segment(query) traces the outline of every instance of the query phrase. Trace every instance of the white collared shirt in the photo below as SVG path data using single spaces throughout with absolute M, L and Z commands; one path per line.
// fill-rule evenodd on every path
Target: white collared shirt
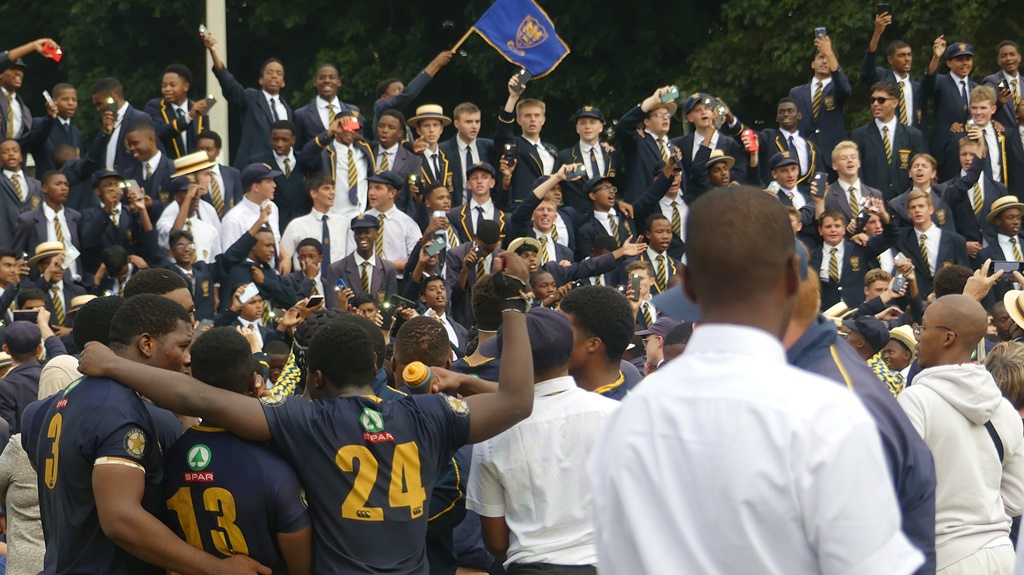
M 366 259 L 362 258 L 358 252 L 353 252 L 357 274 L 361 278 L 364 262 L 368 262 L 370 265 L 366 266 L 367 286 L 372 286 L 373 274 L 376 263 L 376 257 L 372 252 L 370 257 Z
M 556 252 L 555 243 L 551 238 L 550 231 L 546 233 L 542 232 L 535 227 L 533 228 L 534 236 L 538 242 L 542 242 L 546 249 L 547 258 L 542 258 L 540 253 L 538 253 L 537 260 L 538 265 L 542 265 L 549 262 L 556 262 L 558 261 Z
M 384 232 L 383 243 L 383 250 L 384 258 L 394 263 L 407 261 L 412 251 L 419 248 L 419 243 L 422 233 L 415 221 L 392 204 L 390 208 L 383 213 L 383 228 Z M 365 213 L 381 219 L 381 212 L 374 208 Z M 354 233 L 350 229 L 349 239 L 351 250 L 355 249 Z M 397 273 L 397 278 L 402 279 L 405 273 Z
M 845 252 L 844 247 L 844 242 L 840 241 L 839 245 L 832 246 L 824 242 L 822 244 L 822 261 L 819 270 L 819 277 L 822 282 L 826 282 L 830 281 L 830 274 L 829 269 L 832 255 L 831 254 L 832 249 L 836 249 L 836 255 L 840 281 L 842 278 L 843 265 Z
M 432 150 L 428 146 L 423 153 L 425 167 L 430 174 L 440 173 L 441 181 L 445 175 L 445 168 L 444 163 L 440 154 L 440 149 L 436 148 Z
M 68 303 L 63 292 L 63 278 L 60 278 L 51 285 L 44 288 L 48 298 L 52 301 L 54 297 L 59 299 L 66 316 L 67 312 L 69 309 Z M 57 318 L 55 316 L 51 318 L 54 323 L 56 323 Z M 52 291 L 55 286 L 56 288 L 56 294 Z M 117 282 L 115 278 L 115 286 Z
M 366 205 L 368 184 L 366 163 L 363 159 L 364 153 L 360 146 L 343 144 L 335 140 L 332 145 L 335 151 L 335 163 L 336 179 L 335 183 L 336 195 L 335 205 L 330 212 L 347 212 L 349 208 L 355 207 L 361 210 Z M 349 199 L 349 158 L 350 154 L 356 167 L 357 179 L 357 203 L 353 205 Z
M 788 190 L 780 186 L 780 191 L 789 198 L 794 208 L 799 210 L 806 205 L 807 201 L 802 193 L 798 189 Z
M 105 160 L 105 167 L 113 168 L 117 151 L 124 146 L 124 136 L 121 129 L 129 104 L 126 100 L 118 110 L 114 128 L 106 147 Z
M 59 220 L 62 230 L 63 239 L 65 245 L 73 245 L 70 229 L 66 217 L 66 210 L 62 208 L 58 211 L 53 210 L 46 202 L 42 202 L 42 209 L 47 222 L 47 237 L 46 241 L 57 241 L 55 220 Z
M 858 206 L 862 205 L 865 197 L 863 191 L 863 187 L 858 177 L 858 179 L 851 183 L 839 178 L 837 182 L 843 194 L 843 205 L 848 205 L 849 199 L 850 188 L 853 187 Z M 854 218 L 858 215 L 859 211 L 853 214 Z
M 651 319 L 652 317 L 652 322 L 658 319 L 657 311 L 656 307 L 653 302 L 653 297 L 649 293 L 646 300 L 641 301 L 640 307 L 638 312 L 642 317 L 645 307 L 650 314 Z M 668 263 L 666 260 L 666 269 L 668 269 Z
M 915 235 L 918 246 L 920 245 L 922 235 L 926 235 L 925 244 L 928 250 L 929 259 L 928 263 L 932 274 L 938 271 L 938 267 L 939 263 L 938 258 L 939 245 L 942 232 L 940 228 L 929 221 L 930 226 L 925 232 L 915 229 Z
M 329 102 L 323 99 L 318 95 L 315 99 L 316 105 L 316 109 L 323 126 L 328 130 L 330 127 L 330 110 L 328 109 L 328 105 L 333 106 L 335 115 L 341 113 L 342 109 L 339 99 L 335 96 L 333 100 Z
M 151 177 L 156 174 L 156 171 L 159 165 L 162 158 L 162 153 L 158 150 L 156 150 L 155 155 L 148 160 L 142 162 L 143 166 L 143 170 L 142 175 L 145 176 L 145 166 L 149 166 Z
M 702 324 L 695 330 L 684 354 L 661 368 L 633 390 L 603 430 L 587 464 L 593 488 L 595 541 L 602 573 L 632 573 L 699 564 L 696 570 L 707 575 L 750 573 L 880 573 L 910 575 L 925 559 L 901 531 L 901 515 L 874 422 L 860 401 L 845 386 L 788 365 L 780 340 L 759 329 L 736 325 Z M 717 524 L 733 526 L 726 531 L 708 528 L 707 517 L 714 517 Z M 666 476 L 684 489 L 665 489 Z
M 541 161 L 543 169 L 543 174 L 550 174 L 554 171 L 555 159 L 542 144 L 541 140 L 532 141 L 524 136 L 523 138 L 534 146 Z
M 244 196 L 241 201 L 225 215 L 221 225 L 220 235 L 221 243 L 221 251 L 224 252 L 248 231 L 259 218 L 261 207 Z M 267 224 L 273 232 L 276 244 L 280 245 L 279 211 L 275 203 L 270 201 L 271 212 Z
M 615 237 L 609 221 L 613 218 L 617 227 L 621 227 L 621 224 L 617 218 L 617 215 L 613 207 L 607 212 L 603 212 L 596 210 L 593 213 L 594 216 L 607 232 L 614 238 Z
M 191 232 L 195 246 L 195 253 L 198 260 L 213 264 L 217 255 L 222 254 L 220 234 L 217 228 L 203 218 L 204 204 L 208 205 L 207 209 L 215 214 L 215 210 L 204 201 L 200 201 L 197 215 L 187 218 L 184 229 Z M 176 202 L 170 202 L 164 210 L 155 225 L 158 235 L 158 243 L 163 249 L 170 250 L 169 237 L 180 210 L 180 205 Z
M 294 270 L 300 270 L 301 266 L 298 260 L 298 243 L 307 238 L 312 238 L 324 243 L 323 224 L 324 214 L 314 209 L 307 214 L 293 219 L 288 225 L 282 234 L 281 247 L 285 253 L 292 255 Z M 354 250 L 354 243 L 349 240 L 351 233 L 350 226 L 352 218 L 358 215 L 359 211 L 353 208 L 349 208 L 348 214 L 338 215 L 331 212 L 326 213 L 330 243 L 330 260 L 327 265 L 332 264 L 342 259 Z
M 1016 261 L 1016 257 L 1014 253 L 1014 244 L 1010 242 L 1013 239 L 1017 239 L 1012 237 L 1001 234 L 997 234 L 997 240 L 1002 253 L 1006 261 Z M 1024 247 L 1018 239 L 1016 246 L 1018 251 L 1024 256 Z
M 559 213 L 556 211 L 554 226 L 558 233 L 558 243 L 569 248 L 569 232 L 566 223 Z
M 694 140 L 691 159 L 695 159 L 704 141 L 704 137 L 699 133 L 694 132 Z M 719 133 L 716 129 L 712 135 L 710 140 L 709 147 L 710 151 L 716 149 L 719 141 Z
M 483 204 L 479 204 L 474 197 L 470 202 L 469 210 L 466 212 L 471 222 L 469 226 L 475 234 L 476 230 L 476 225 L 478 214 L 480 213 L 477 208 L 483 208 L 483 218 L 486 220 L 494 220 L 495 210 L 493 202 L 490 198 Z
M 884 122 L 877 118 L 873 119 L 879 134 L 879 136 L 883 141 L 883 145 L 886 133 L 882 128 L 888 128 L 887 135 L 889 140 L 890 154 L 895 154 L 895 145 L 894 141 L 898 119 L 895 115 L 888 122 Z
M 467 172 L 469 167 L 481 161 L 481 158 L 478 149 L 478 140 L 474 139 L 471 143 L 467 143 L 460 138 L 457 134 L 456 141 L 459 153 L 460 162 L 463 166 L 462 172 L 460 176 L 462 181 L 464 194 L 463 203 L 467 203 L 470 198 L 470 192 L 468 188 L 468 176 Z M 466 165 L 466 152 L 468 148 L 473 163 Z
M 376 169 L 380 171 L 384 164 L 384 159 L 387 158 L 388 171 L 394 171 L 394 168 L 399 144 L 397 142 L 389 148 L 378 147 L 377 164 Z
M 649 135 L 655 142 L 656 147 L 660 142 L 665 151 L 668 156 L 671 156 L 673 147 L 669 142 L 667 135 L 662 136 L 658 136 L 649 130 L 645 129 L 645 133 Z
M 249 321 L 239 317 L 237 320 L 243 328 L 250 328 L 255 335 L 258 342 L 258 346 L 262 349 L 264 343 L 260 328 L 262 324 L 259 320 L 255 321 Z
M 284 106 L 280 94 L 272 95 L 262 89 L 262 93 L 268 104 L 273 110 L 276 110 L 278 120 L 288 120 L 290 119 Z
M 600 144 L 592 146 L 580 140 L 579 145 L 581 152 L 580 162 L 584 164 L 589 179 L 607 174 L 602 150 Z M 593 153 L 598 172 L 597 174 L 592 173 L 591 158 L 591 150 Z
M 686 226 L 688 214 L 688 206 L 682 200 L 678 194 L 674 199 L 664 195 L 659 202 L 659 207 L 662 213 L 671 223 L 673 215 L 673 204 L 676 207 L 680 218 L 680 239 L 686 240 Z
M 30 196 L 28 182 L 23 170 L 11 171 L 4 168 L 3 174 L 13 182 L 17 179 L 17 183 L 20 187 L 22 196 L 22 202 L 27 201 Z
M 512 534 L 505 567 L 515 563 L 544 563 L 579 566 L 597 564 L 592 515 L 594 499 L 586 470 L 586 459 L 592 452 L 602 429 L 619 407 L 619 402 L 579 388 L 572 377 L 565 376 L 534 384 L 534 409 L 529 417 L 505 432 L 474 447 L 471 471 L 467 488 L 467 507 L 485 517 L 504 517 Z
M 288 155 L 284 156 L 279 155 L 275 152 L 273 152 L 274 158 L 279 171 L 283 174 L 287 174 L 296 169 L 296 160 L 293 148 L 289 150 Z M 287 160 L 288 164 L 288 168 L 286 171 L 285 161 Z
M 812 99 L 817 90 L 817 86 L 820 82 L 822 93 L 832 81 L 831 75 L 829 78 L 819 79 L 815 77 L 810 81 L 811 87 L 811 95 Z
M 792 147 L 789 148 L 792 155 L 794 147 L 796 151 L 800 165 L 800 172 L 801 176 L 807 173 L 810 168 L 810 155 L 809 148 L 805 139 L 797 132 L 789 132 L 780 127 L 779 130 L 781 136 L 786 142 L 788 148 L 790 139 L 792 137 Z
M 950 72 L 950 77 L 953 81 L 957 90 L 961 97 L 966 97 L 968 107 L 971 103 L 970 94 L 971 88 L 970 83 L 967 78 L 962 77 L 951 71 Z
M 424 316 L 433 318 L 439 321 L 445 328 L 450 342 L 453 347 L 458 347 L 459 341 L 453 326 L 444 311 L 440 314 L 431 309 L 429 309 L 423 313 Z
M 990 123 L 982 128 L 986 144 L 986 157 L 990 164 L 992 180 L 1002 183 L 1003 179 L 1001 150 L 995 130 L 993 125 Z
M 651 264 L 654 268 L 656 275 L 657 273 L 659 264 L 658 259 L 659 256 L 663 256 L 666 275 L 666 279 L 671 278 L 673 274 L 671 266 L 671 258 L 667 252 L 657 253 L 650 245 L 645 252 Z
M 19 137 L 24 127 L 23 112 L 21 105 L 15 94 L 9 91 L 5 87 L 0 87 L 4 98 L 10 97 L 8 104 L 10 105 L 13 115 L 13 130 L 12 132 L 15 138 Z
M 907 117 L 912 125 L 914 122 L 914 102 L 912 81 L 909 75 L 902 78 L 899 77 L 899 74 L 894 71 L 893 73 L 896 78 L 896 83 L 903 85 L 903 96 L 907 112 Z M 899 104 L 897 103 L 896 117 L 899 118 Z

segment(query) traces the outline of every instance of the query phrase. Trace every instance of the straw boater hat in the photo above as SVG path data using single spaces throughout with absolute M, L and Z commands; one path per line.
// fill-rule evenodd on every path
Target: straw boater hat
M 837 326 L 841 325 L 842 321 L 846 319 L 855 313 L 857 308 L 851 308 L 841 301 L 821 313 L 825 318 L 834 322 Z
M 1021 203 L 1016 196 L 1008 195 L 995 200 L 992 204 L 990 212 L 986 218 L 986 222 L 991 224 L 996 216 L 998 216 L 1001 212 L 1011 208 L 1019 208 L 1024 214 L 1024 203 Z
M 171 176 L 174 178 L 190 174 L 213 167 L 217 163 L 210 160 L 208 154 L 203 151 L 197 151 L 174 160 L 175 173 Z
M 524 236 L 525 237 L 520 237 L 512 241 L 508 247 L 508 252 L 515 253 L 520 248 L 525 245 L 533 247 L 535 251 L 539 253 L 541 248 L 540 242 L 535 238 Z
M 425 104 L 416 108 L 416 115 L 408 119 L 407 123 L 414 126 L 418 125 L 419 121 L 429 119 L 436 119 L 440 120 L 443 126 L 447 126 L 451 124 L 451 119 L 444 115 L 442 106 L 434 104 Z
M 1018 290 L 1010 290 L 1004 295 L 1003 300 L 1004 306 L 1011 319 L 1020 327 L 1024 330 L 1024 291 Z
M 28 261 L 29 266 L 34 265 L 41 260 L 54 255 L 65 253 L 65 245 L 61 242 L 54 241 L 50 242 L 43 242 L 37 245 L 33 256 Z
M 898 341 L 908 349 L 912 354 L 916 353 L 917 342 L 912 327 L 907 325 L 903 325 L 890 330 L 890 339 Z
M 66 315 L 70 315 L 77 312 L 86 304 L 90 301 L 97 298 L 98 296 L 91 294 L 82 294 L 72 298 L 70 304 L 70 309 L 68 310 Z
M 716 149 L 711 151 L 710 155 L 706 163 L 708 167 L 716 163 L 723 162 L 726 164 L 726 170 L 731 170 L 735 163 L 735 159 L 732 157 L 725 154 L 723 150 L 719 149 Z

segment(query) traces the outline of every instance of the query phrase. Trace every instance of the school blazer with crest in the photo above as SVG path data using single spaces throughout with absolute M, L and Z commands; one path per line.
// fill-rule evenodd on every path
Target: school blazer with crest
M 933 275 L 936 270 L 930 270 L 922 257 L 916 233 L 914 227 L 909 227 L 900 230 L 900 235 L 895 247 L 902 253 L 908 257 L 914 265 L 919 294 L 930 294 L 933 290 Z M 950 265 L 959 265 L 970 268 L 971 264 L 966 249 L 966 239 L 958 233 L 942 228 L 940 239 L 937 263 L 937 267 L 941 268 Z
M 173 107 L 164 98 L 155 98 L 146 103 L 144 110 L 154 121 L 158 137 L 169 155 L 173 158 L 179 158 L 195 150 L 198 135 L 209 128 L 209 117 L 205 114 L 200 114 L 189 122 L 180 122 L 174 111 Z M 186 133 L 187 146 L 184 150 L 180 136 L 182 132 Z M 187 98 L 185 105 L 185 109 L 190 109 L 195 102 Z
M 762 185 L 769 183 L 772 179 L 770 170 L 768 169 L 770 158 L 777 153 L 790 151 L 788 140 L 783 136 L 778 128 L 767 128 L 757 133 L 759 145 L 758 158 L 758 167 L 752 169 L 757 170 Z M 805 194 L 809 193 L 811 179 L 816 171 L 825 171 L 825 164 L 817 144 L 810 139 L 804 138 L 805 145 L 803 149 L 798 149 L 797 153 L 802 157 L 808 157 L 808 170 L 800 175 L 797 181 L 797 188 Z M 742 135 L 742 123 L 734 137 L 738 138 Z
M 916 154 L 925 153 L 927 149 L 924 137 L 920 130 L 902 124 L 896 120 L 894 133 L 890 135 L 892 162 L 888 163 L 881 133 L 873 119 L 867 124 L 853 130 L 850 139 L 856 143 L 861 157 L 861 178 L 865 184 L 881 191 L 886 201 L 893 198 L 912 185 L 908 172 L 911 160 Z
M 573 208 L 580 214 L 584 214 L 592 210 L 591 200 L 582 191 L 586 181 L 585 177 L 575 181 L 563 181 L 561 185 L 563 198 L 563 203 Z M 556 157 L 555 170 L 559 170 L 563 165 L 572 164 L 587 164 L 589 175 L 590 164 L 590 157 L 583 154 L 579 141 L 573 147 L 561 150 Z M 607 154 L 599 143 L 597 147 L 603 159 L 605 168 L 601 176 L 608 177 L 615 177 L 618 168 L 619 158 L 614 154 Z
M 460 243 L 472 242 L 473 237 L 475 216 L 471 207 L 473 204 L 466 204 L 459 207 L 458 211 L 450 211 L 448 217 L 450 223 L 454 228 L 458 236 Z M 494 216 L 492 219 L 499 223 L 501 243 L 504 244 L 507 234 L 507 228 L 509 216 L 506 212 L 494 206 L 493 210 Z
M 506 142 L 514 142 L 517 147 L 517 165 L 513 174 L 507 198 L 499 196 L 497 204 L 510 209 L 514 208 L 516 203 L 521 202 L 528 194 L 532 193 L 534 181 L 545 174 L 542 161 L 534 145 L 521 136 L 513 134 L 514 112 L 506 112 L 503 108 L 499 115 L 494 140 L 496 150 L 503 150 Z M 541 144 L 555 161 L 553 165 L 557 165 L 558 149 L 542 139 Z M 492 197 L 496 191 L 501 195 L 500 186 L 495 186 Z
M 864 278 L 868 271 L 879 267 L 877 257 L 895 244 L 898 237 L 898 229 L 892 221 L 883 227 L 883 233 L 872 238 L 865 247 L 847 240 L 843 239 L 843 259 L 839 263 L 841 269 L 839 284 L 832 283 L 827 274 L 820 275 L 821 293 L 821 310 L 830 308 L 841 300 L 849 307 L 855 308 L 864 302 Z M 810 259 L 810 268 L 816 271 L 820 270 L 824 259 L 830 257 L 830 246 L 826 246 L 822 239 L 816 243 Z

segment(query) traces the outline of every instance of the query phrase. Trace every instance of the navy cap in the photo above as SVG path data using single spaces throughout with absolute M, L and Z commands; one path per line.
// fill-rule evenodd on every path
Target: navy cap
M 578 120 L 581 118 L 594 118 L 599 120 L 601 122 L 605 124 L 606 120 L 600 109 L 590 106 L 584 106 L 576 112 L 575 119 Z
M 567 363 L 573 348 L 573 333 L 567 317 L 559 312 L 540 306 L 532 309 L 526 314 L 527 328 L 535 371 L 549 368 Z M 500 357 L 503 340 L 503 326 L 498 329 L 497 336 L 481 344 L 480 352 L 487 357 Z
M 379 221 L 377 217 L 367 214 L 359 214 L 350 221 L 350 228 L 353 230 L 364 228 L 372 228 L 376 229 L 379 228 Z
M 690 95 L 685 101 L 684 106 L 684 115 L 690 113 L 697 104 L 702 103 L 709 105 L 712 98 L 709 94 L 699 92 Z
M 467 179 L 472 173 L 476 171 L 481 170 L 488 172 L 492 177 L 496 177 L 496 172 L 493 166 L 486 162 L 478 162 L 468 168 L 466 172 Z
M 843 326 L 852 331 L 859 333 L 872 348 L 876 353 L 885 347 L 891 337 L 888 329 L 882 321 L 872 316 L 861 316 L 853 320 L 845 320 L 842 322 Z
M 92 186 L 96 187 L 101 180 L 108 177 L 113 178 L 122 179 L 120 174 L 112 168 L 106 167 L 100 169 L 93 173 L 91 180 Z
M 615 178 L 611 176 L 598 176 L 587 181 L 583 189 L 583 194 L 586 195 L 590 193 L 600 182 L 604 181 L 608 181 L 615 185 Z
M 190 179 L 186 176 L 180 176 L 170 180 L 165 191 L 172 193 L 180 191 L 187 191 L 190 184 Z
M 28 68 L 27 64 L 20 58 L 14 61 L 7 60 L 0 64 L 0 72 L 4 71 L 13 67 L 19 67 L 23 69 L 23 70 Z
M 3 333 L 5 344 L 12 354 L 23 354 L 35 351 L 40 344 L 41 340 L 41 332 L 36 324 L 26 321 L 15 321 L 6 328 Z
M 795 157 L 788 151 L 783 151 L 775 154 L 769 159 L 769 170 L 771 171 L 783 166 L 794 164 L 798 165 L 799 163 L 796 157 Z
M 644 330 L 638 331 L 634 334 L 643 337 L 650 335 L 657 335 L 664 338 L 675 326 L 679 325 L 680 322 L 674 319 L 666 317 L 661 317 L 654 322 L 651 326 Z
M 241 179 L 243 184 L 243 188 L 246 190 L 254 183 L 264 180 L 274 178 L 283 174 L 279 171 L 275 170 L 269 165 L 265 163 L 254 163 L 246 166 L 241 172 Z
M 372 175 L 367 178 L 367 182 L 373 182 L 386 185 L 398 190 L 402 188 L 404 183 L 402 178 L 391 170 Z
M 962 43 L 954 43 L 949 45 L 945 53 L 945 59 L 948 60 L 964 55 L 974 56 L 973 48 L 970 44 Z

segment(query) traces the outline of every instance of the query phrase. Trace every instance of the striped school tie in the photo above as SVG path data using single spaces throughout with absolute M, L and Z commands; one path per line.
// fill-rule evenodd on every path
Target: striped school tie
M 1022 255 L 1019 249 L 1018 243 L 1016 237 L 1011 237 L 1010 240 L 1011 244 L 1012 244 L 1015 261 L 1020 262 L 1024 262 L 1024 258 L 1022 258 Z
M 650 327 L 653 323 L 653 319 L 652 315 L 650 311 L 649 304 L 645 302 L 642 306 L 641 310 L 646 326 L 644 327 Z
M 822 95 L 823 87 L 820 81 L 816 83 L 816 88 L 813 96 L 812 105 L 812 114 L 815 121 L 819 118 L 822 100 Z
M 888 165 L 892 165 L 892 156 L 891 145 L 889 137 L 889 130 L 888 126 L 883 126 L 883 145 L 884 147 Z
M 672 231 L 674 235 L 681 238 L 681 217 L 679 211 L 677 202 L 673 202 L 672 205 L 671 223 Z
M 831 283 L 838 284 L 840 279 L 837 252 L 838 251 L 836 247 L 832 247 L 830 251 L 829 272 L 829 278 Z
M 984 204 L 983 193 L 980 186 L 980 183 L 975 183 L 972 189 L 972 205 L 974 214 L 977 215 L 982 211 Z
M 667 274 L 664 254 L 657 255 L 657 267 L 656 286 L 659 292 L 663 292 L 666 288 L 667 282 Z
M 849 188 L 849 204 L 851 213 L 855 218 L 859 213 L 859 205 L 856 194 L 856 189 L 854 185 Z M 819 189 L 819 193 L 823 192 Z
M 904 82 L 898 82 L 899 96 L 899 122 L 905 125 L 910 125 L 904 91 Z
M 922 258 L 924 261 L 929 274 L 930 276 L 933 272 L 930 262 L 929 251 L 926 244 L 927 236 L 926 234 L 922 234 L 920 238 L 920 250 Z
M 549 258 L 547 244 L 548 244 L 548 240 L 547 236 L 541 236 L 540 241 L 539 262 L 542 264 L 547 263 Z
M 55 232 L 56 240 L 61 243 L 65 243 L 65 239 L 59 217 L 54 217 L 54 228 Z
M 57 325 L 63 326 L 65 321 L 65 311 L 60 296 L 59 286 L 55 284 L 50 287 L 52 303 L 54 310 L 54 317 L 55 315 Z
M 368 272 L 368 268 L 371 262 L 365 261 L 359 266 L 361 267 L 360 274 L 360 278 L 361 286 L 363 290 L 363 294 L 370 294 L 370 284 Z
M 381 212 L 377 236 L 376 237 L 374 246 L 375 254 L 378 258 L 384 258 L 384 248 L 383 250 L 384 242 L 385 222 L 386 216 Z
M 211 177 L 210 192 L 212 201 L 219 218 L 223 218 L 225 206 L 222 191 L 216 177 Z

